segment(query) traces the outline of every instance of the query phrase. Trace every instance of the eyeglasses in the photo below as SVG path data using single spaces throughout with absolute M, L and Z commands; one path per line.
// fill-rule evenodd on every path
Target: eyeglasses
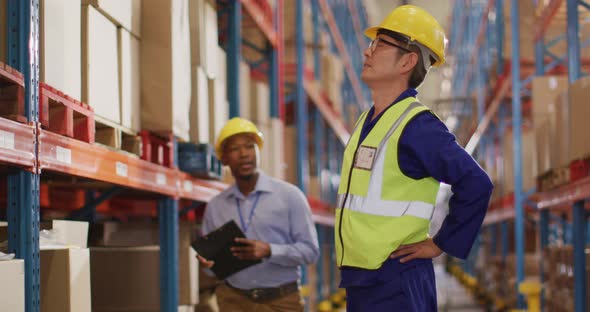
M 376 49 L 379 43 L 381 42 L 391 46 L 395 47 L 408 53 L 412 52 L 410 50 L 399 45 L 388 41 L 383 39 L 379 37 L 377 37 L 369 43 L 369 47 L 372 53 L 375 52 Z

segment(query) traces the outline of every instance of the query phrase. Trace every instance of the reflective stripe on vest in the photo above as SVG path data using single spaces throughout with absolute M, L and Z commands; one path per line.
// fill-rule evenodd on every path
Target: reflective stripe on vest
M 349 194 L 345 204 L 341 203 L 344 199 L 344 195 L 340 194 L 338 197 L 338 207 L 369 214 L 391 217 L 400 217 L 406 215 L 413 216 L 428 220 L 431 220 L 434 210 L 434 205 L 427 203 L 416 201 L 400 201 L 384 200 L 370 196 L 365 197 Z

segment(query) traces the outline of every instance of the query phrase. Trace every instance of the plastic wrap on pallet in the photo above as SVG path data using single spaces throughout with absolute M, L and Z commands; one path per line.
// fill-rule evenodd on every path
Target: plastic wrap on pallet
M 178 157 L 180 170 L 188 173 L 196 177 L 203 178 L 218 179 L 221 177 L 222 165 L 215 155 L 213 147 L 209 144 L 179 143 L 178 146 Z

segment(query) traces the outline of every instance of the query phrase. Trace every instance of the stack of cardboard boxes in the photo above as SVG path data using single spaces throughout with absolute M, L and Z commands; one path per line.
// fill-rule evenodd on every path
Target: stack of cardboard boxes
M 40 289 L 41 311 L 48 312 L 91 312 L 90 254 L 87 245 L 88 223 L 84 222 L 61 221 L 56 220 L 50 223 L 41 223 L 42 232 L 40 242 Z M 24 304 L 25 287 L 24 282 L 24 262 L 20 260 L 11 260 L 7 261 L 0 261 L 0 305 L 0 311 L 25 311 Z M 0 226 L 0 243 L 7 239 L 7 228 Z
M 92 305 L 93 311 L 113 312 L 118 311 L 160 311 L 160 254 L 158 225 L 151 223 L 130 223 L 124 224 L 110 222 L 94 226 L 91 244 L 95 246 L 90 248 L 92 275 Z M 189 224 L 181 224 L 179 230 L 179 288 L 179 305 L 186 307 L 194 307 L 198 302 L 199 287 L 198 282 L 198 263 L 195 252 L 189 244 L 194 238 L 195 228 Z
M 215 3 L 208 0 L 189 1 L 190 38 L 191 38 L 190 58 L 192 82 L 192 89 L 190 111 L 190 140 L 199 143 L 213 142 L 218 132 L 228 119 L 229 107 L 227 100 L 227 76 L 226 53 L 218 44 L 218 21 Z
M 537 175 L 543 175 L 550 171 L 562 168 L 568 168 L 572 161 L 585 158 L 590 156 L 590 142 L 586 135 L 590 129 L 590 125 L 587 121 L 587 117 L 590 113 L 590 109 L 586 104 L 586 100 L 590 94 L 590 79 L 585 77 L 569 85 L 566 77 L 560 76 L 545 76 L 537 78 L 533 81 L 533 115 L 535 135 L 537 166 Z

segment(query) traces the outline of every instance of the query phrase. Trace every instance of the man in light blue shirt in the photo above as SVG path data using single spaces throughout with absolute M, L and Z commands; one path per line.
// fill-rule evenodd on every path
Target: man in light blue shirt
M 263 144 L 262 135 L 252 122 L 239 118 L 232 118 L 221 131 L 216 144 L 216 153 L 225 165 L 229 166 L 236 182 L 209 202 L 203 220 L 203 234 L 207 234 L 231 220 L 235 221 L 248 238 L 235 240 L 242 246 L 232 248 L 234 255 L 242 259 L 263 261 L 262 262 L 229 276 L 216 292 L 220 311 L 304 311 L 297 283 L 300 276 L 299 266 L 310 264 L 317 260 L 319 253 L 317 235 L 311 216 L 311 211 L 305 196 L 298 188 L 286 182 L 268 176 L 258 170 L 259 152 Z M 199 256 L 200 264 L 209 269 L 215 264 Z

